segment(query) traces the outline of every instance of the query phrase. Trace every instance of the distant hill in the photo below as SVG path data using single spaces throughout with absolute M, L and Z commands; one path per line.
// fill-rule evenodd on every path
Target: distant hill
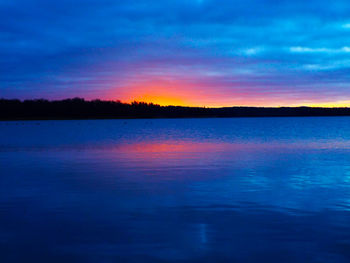
M 278 108 L 258 107 L 233 107 L 215 108 L 193 107 L 171 106 L 160 106 L 155 104 L 142 102 L 124 103 L 117 101 L 111 101 L 93 100 L 89 101 L 79 98 L 51 101 L 42 99 L 36 100 L 16 100 L 0 99 L 0 120 L 22 120 L 45 119 L 101 119 L 134 118 L 194 118 L 217 117 L 276 117 L 299 116 L 350 116 L 350 108 L 327 108 L 305 107 L 282 107 Z

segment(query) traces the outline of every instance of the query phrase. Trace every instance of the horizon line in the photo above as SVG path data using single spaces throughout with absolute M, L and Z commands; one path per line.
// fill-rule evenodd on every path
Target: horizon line
M 159 106 L 162 107 L 174 107 L 197 108 L 207 108 L 211 109 L 230 108 L 277 108 L 275 109 L 282 108 L 316 108 L 331 109 L 350 108 L 350 102 L 348 106 L 343 105 L 325 106 L 320 105 L 331 105 L 331 103 L 309 104 L 310 105 L 305 104 L 295 105 L 285 106 L 287 105 L 271 106 L 263 106 L 243 105 L 221 106 L 208 106 L 202 105 L 204 106 L 191 105 L 161 104 L 153 102 L 149 102 L 140 100 L 133 100 L 128 102 L 117 99 L 102 99 L 98 98 L 92 99 L 88 99 L 81 97 L 70 97 L 66 98 L 58 99 L 34 98 L 30 99 L 6 98 L 0 98 L 0 100 L 17 101 L 23 102 L 28 101 L 38 101 L 43 100 L 41 101 L 55 102 L 69 100 L 82 100 L 88 102 L 98 101 L 105 102 L 110 102 L 126 104 L 132 105 L 130 104 L 136 103 Z

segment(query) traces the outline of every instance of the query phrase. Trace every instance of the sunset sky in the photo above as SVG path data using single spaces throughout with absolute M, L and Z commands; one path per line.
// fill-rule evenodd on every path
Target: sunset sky
M 240 105 L 255 106 L 350 106 L 350 1 L 344 0 L 251 0 L 122 0 L 0 0 L 0 97 L 26 99 L 38 98 L 57 99 L 72 97 L 129 101 L 137 100 L 167 105 L 212 106 L 216 107 Z

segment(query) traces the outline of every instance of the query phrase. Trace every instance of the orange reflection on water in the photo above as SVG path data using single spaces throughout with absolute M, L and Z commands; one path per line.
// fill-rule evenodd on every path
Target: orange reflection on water
M 134 167 L 140 166 L 145 167 L 193 167 L 203 166 L 204 162 L 207 166 L 217 161 L 217 156 L 224 152 L 230 152 L 233 154 L 238 151 L 240 151 L 239 148 L 244 149 L 243 145 L 225 143 L 205 142 L 179 141 L 170 140 L 168 141 L 156 141 L 152 142 L 148 141 L 136 143 L 120 145 L 114 151 L 113 155 L 118 154 L 118 157 L 122 157 L 125 162 L 124 164 L 128 166 L 130 165 Z
M 115 145 L 111 148 L 102 148 L 93 158 L 104 160 L 113 165 L 108 167 L 108 171 L 117 171 L 119 179 L 123 178 L 127 181 L 142 182 L 179 181 L 186 181 L 203 180 L 207 178 L 220 177 L 232 174 L 231 170 L 243 172 L 248 176 L 256 174 L 250 172 L 265 167 L 278 167 L 284 157 L 294 156 L 296 160 L 302 160 L 298 157 L 300 153 L 310 153 L 314 151 L 334 150 L 350 150 L 350 141 L 319 141 L 311 143 L 307 141 L 281 142 L 282 141 L 233 141 L 229 142 L 217 141 L 202 142 L 186 140 L 164 140 L 154 141 L 144 140 L 144 141 L 132 143 L 126 143 Z M 254 176 L 246 179 L 250 179 L 256 183 Z
M 251 152 L 259 151 L 290 150 L 316 150 L 337 149 L 350 150 L 350 141 L 345 140 L 343 141 L 335 141 L 331 140 L 327 141 L 309 142 L 305 141 L 285 142 L 284 143 L 271 141 L 267 142 L 224 142 L 208 142 L 186 141 L 166 140 L 164 141 L 146 141 L 134 143 L 119 145 L 118 152 L 144 155 L 145 158 L 153 156 L 157 154 L 179 154 L 179 156 L 189 153 L 203 153 L 208 154 L 221 152 L 230 153 L 232 154 L 244 151 Z
M 142 153 L 142 152 L 146 153 L 150 153 L 171 152 L 186 152 L 198 147 L 198 145 L 191 143 L 168 142 L 159 142 L 151 143 L 147 142 L 149 143 L 141 143 L 133 144 L 126 146 L 123 147 L 123 150 L 134 152 Z
M 236 150 L 245 148 L 248 146 L 245 144 L 237 144 L 227 143 L 219 142 L 221 143 L 209 142 L 203 142 L 181 141 L 165 141 L 159 142 L 143 142 L 131 144 L 126 144 L 117 149 L 119 150 L 132 153 L 180 153 L 193 152 L 191 153 L 200 152 L 213 152 L 236 149 Z

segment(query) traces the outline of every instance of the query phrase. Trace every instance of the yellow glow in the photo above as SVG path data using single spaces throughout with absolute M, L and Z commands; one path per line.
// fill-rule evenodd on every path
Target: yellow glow
M 181 106 L 187 106 L 191 104 L 188 102 L 186 103 L 184 99 L 179 97 L 175 97 L 163 95 L 149 94 L 143 94 L 145 95 L 136 96 L 131 99 L 133 101 L 137 101 L 151 103 L 158 104 L 164 106 L 172 105 Z
M 334 102 L 318 103 L 313 103 L 306 106 L 315 107 L 327 107 L 331 108 L 344 107 L 350 107 L 350 100 L 346 101 L 338 101 Z
M 323 102 L 316 102 L 311 99 L 302 101 L 294 100 L 289 98 L 260 96 L 253 92 L 237 92 L 233 94 L 225 94 L 219 91 L 208 90 L 204 88 L 199 87 L 194 84 L 173 80 L 162 80 L 157 80 L 128 84 L 116 94 L 115 93 L 114 99 L 120 99 L 124 102 L 128 102 L 129 103 L 134 101 L 158 104 L 162 106 L 166 106 L 170 105 L 175 106 L 206 107 L 211 107 L 215 108 L 224 107 L 242 106 L 255 107 L 297 107 L 301 106 L 316 107 L 327 107 L 331 108 L 336 107 L 350 107 L 350 100 Z M 110 93 L 107 97 L 111 98 Z
M 158 104 L 162 106 L 166 106 L 170 105 L 177 106 L 195 106 L 192 101 L 196 96 L 195 92 L 185 86 L 175 82 L 153 81 L 155 82 L 142 83 L 132 87 L 128 87 L 125 89 L 124 96 L 122 94 L 122 100 L 128 102 L 136 101 L 150 103 Z

